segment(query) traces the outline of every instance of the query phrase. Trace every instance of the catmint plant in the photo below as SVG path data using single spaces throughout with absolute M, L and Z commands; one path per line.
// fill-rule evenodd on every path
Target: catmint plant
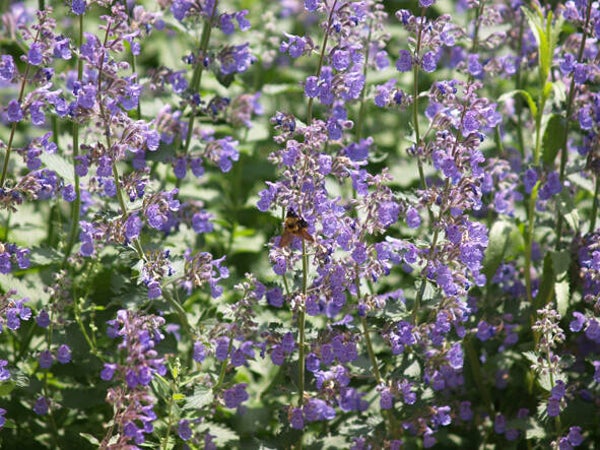
M 600 326 L 599 133 L 599 4 L 591 0 L 552 2 L 419 0 L 401 5 L 377 0 L 165 0 L 161 2 L 97 0 L 3 2 L 0 29 L 0 448 L 320 448 L 589 448 L 599 441 Z

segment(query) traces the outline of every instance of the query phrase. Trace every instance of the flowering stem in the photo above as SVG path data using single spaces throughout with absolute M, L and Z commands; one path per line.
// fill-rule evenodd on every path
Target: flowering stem
M 224 380 L 228 363 L 229 361 L 229 356 L 233 347 L 233 338 L 229 338 L 229 344 L 227 353 L 227 357 L 225 359 L 222 363 L 219 375 L 217 382 L 213 388 L 213 392 L 216 392 L 220 387 Z
M 63 262 L 63 267 L 70 256 L 77 237 L 79 223 L 81 204 L 81 194 L 80 181 L 77 169 L 77 164 L 79 153 L 79 125 L 76 120 L 73 123 L 72 133 L 73 173 L 74 179 L 75 199 L 71 207 L 71 225 Z M 83 38 L 83 13 L 79 18 L 78 42 L 77 43 L 78 48 L 81 49 Z M 83 71 L 83 60 L 79 55 L 77 68 L 78 72 L 78 81 L 81 82 Z
M 81 318 L 81 312 L 79 306 L 79 299 L 75 299 L 73 302 L 73 307 L 75 320 L 77 323 L 84 338 L 88 344 L 90 348 L 90 352 L 94 355 L 100 357 L 99 353 L 95 345 L 95 343 L 88 334 Z
M 574 69 L 571 75 L 571 79 L 565 112 L 565 126 L 563 142 L 561 148 L 560 173 L 559 171 L 561 183 L 566 178 L 566 167 L 568 160 L 568 137 L 570 129 L 570 117 L 572 113 L 573 102 L 575 95 L 575 72 Z M 585 48 L 587 37 L 587 32 L 591 15 L 592 0 L 588 0 L 586 11 L 585 23 L 577 56 L 577 62 L 580 63 L 583 61 L 583 55 Z M 557 210 L 556 243 L 558 249 L 560 245 L 560 237 L 562 234 L 563 220 L 563 214 Z M 596 208 L 593 212 L 592 221 L 595 222 L 595 214 L 597 211 L 597 196 L 598 192 L 596 189 L 596 194 L 594 201 Z M 592 231 L 595 229 L 591 227 L 590 230 Z
M 322 45 L 319 59 L 316 74 L 317 81 L 320 75 L 325 57 L 325 53 L 330 32 L 333 21 L 333 15 L 336 8 L 337 0 L 335 0 L 332 6 L 329 14 L 327 27 Z M 310 97 L 307 104 L 307 125 L 309 125 L 312 120 L 313 97 Z
M 0 177 L 0 188 L 4 188 L 10 157 L 12 145 L 18 122 L 14 121 L 12 124 L 2 169 L 2 173 Z M 29 62 L 26 66 L 25 70 L 21 84 L 17 101 L 20 107 L 23 98 L 24 92 L 27 79 L 30 67 Z M 38 30 L 34 43 L 38 40 L 40 31 Z
M 198 57 L 192 78 L 190 89 L 191 93 L 195 94 L 199 92 L 202 76 L 204 69 L 204 59 L 207 53 L 208 46 L 212 30 L 213 22 L 217 10 L 218 0 L 215 0 L 211 14 L 206 20 L 203 29 L 199 48 Z M 188 126 L 184 150 L 184 155 L 188 155 L 193 133 L 195 117 L 195 106 L 192 106 L 192 110 Z M 176 182 L 176 187 L 179 188 L 182 180 L 178 178 Z
M 369 31 L 366 41 L 365 50 L 365 63 L 363 67 L 364 86 L 361 92 L 360 99 L 360 104 L 358 116 L 355 131 L 357 142 L 362 136 L 362 131 L 366 114 L 366 107 L 367 105 L 365 101 L 367 85 L 366 81 L 367 77 L 370 46 L 372 31 L 373 21 L 371 20 L 368 27 Z

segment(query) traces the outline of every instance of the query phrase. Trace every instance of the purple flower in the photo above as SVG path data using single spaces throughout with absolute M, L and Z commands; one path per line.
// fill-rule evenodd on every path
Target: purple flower
M 11 55 L 1 55 L 0 60 L 0 80 L 2 81 L 11 82 L 17 72 L 16 65 L 15 67 L 14 61 Z
M 406 217 L 407 224 L 409 227 L 414 229 L 419 227 L 421 223 L 421 219 L 419 214 L 417 210 L 415 208 L 411 207 L 407 210 Z
M 110 381 L 113 377 L 117 368 L 116 364 L 109 363 L 105 363 L 102 372 L 101 370 L 100 378 L 105 381 Z
M 44 397 L 42 396 L 37 399 L 33 408 L 33 411 L 38 415 L 44 415 L 48 413 L 49 405 L 48 400 Z
M 272 306 L 279 308 L 282 308 L 284 300 L 282 291 L 280 287 L 276 287 L 271 289 L 267 290 L 266 295 L 267 303 Z
M 291 413 L 289 417 L 290 417 L 290 424 L 293 429 L 303 429 L 304 427 L 304 420 L 302 412 L 303 411 L 299 408 L 294 408 Z
M 211 221 L 213 215 L 206 211 L 200 211 L 202 212 L 195 213 L 192 218 L 192 226 L 193 230 L 197 233 L 208 233 L 213 231 L 214 227 Z
M 546 182 L 542 186 L 539 191 L 539 196 L 540 200 L 547 200 L 562 191 L 562 183 L 559 176 L 557 172 L 554 171 L 549 173 Z
M 530 193 L 531 193 L 538 179 L 537 171 L 535 169 L 531 168 L 526 170 L 523 180 L 524 182 L 525 192 L 529 194 Z
M 174 0 L 171 6 L 171 11 L 173 15 L 178 21 L 182 21 L 190 8 L 192 7 L 192 2 L 188 0 Z
M 574 447 L 578 446 L 582 444 L 584 440 L 584 438 L 581 434 L 582 428 L 578 426 L 573 426 L 569 428 L 569 432 L 568 433 L 567 438 L 571 445 L 575 446 Z
M 471 403 L 468 401 L 464 401 L 460 403 L 459 410 L 459 415 L 460 419 L 464 421 L 468 421 L 472 420 L 473 416 L 473 413 L 471 407 Z
M 203 362 L 206 357 L 206 348 L 202 343 L 198 341 L 194 343 L 193 350 L 193 360 L 200 363 Z
M 7 113 L 8 121 L 11 123 L 20 122 L 23 118 L 23 112 L 20 105 L 18 101 L 13 99 L 13 100 L 9 101 L 7 108 Z
M 11 375 L 9 370 L 5 367 L 8 365 L 8 361 L 1 359 L 0 360 L 0 382 L 3 382 L 9 380 Z
M 357 162 L 362 161 L 367 159 L 370 146 L 373 144 L 373 139 L 370 137 L 366 139 L 362 139 L 357 143 L 352 143 L 345 148 L 345 152 L 348 157 L 353 161 Z
M 183 419 L 179 421 L 178 426 L 178 434 L 181 439 L 185 441 L 189 440 L 192 437 L 193 433 L 190 427 L 189 421 L 184 419 Z
M 76 15 L 81 15 L 85 13 L 86 7 L 86 1 L 84 0 L 72 0 L 71 11 Z
M 558 400 L 554 398 L 549 398 L 548 400 L 547 409 L 547 413 L 549 417 L 557 417 L 560 413 L 560 400 Z
M 249 43 L 235 46 L 230 46 L 225 48 L 218 54 L 217 58 L 221 65 L 221 73 L 224 75 L 232 75 L 230 74 L 245 72 L 256 59 L 250 52 Z
M 1 408 L 0 408 L 0 428 L 1 430 L 4 426 L 6 422 L 6 418 L 4 417 L 7 411 L 5 409 Z
M 574 311 L 573 314 L 574 320 L 570 322 L 569 327 L 570 330 L 574 332 L 578 332 L 582 330 L 586 322 L 586 318 L 585 315 L 577 311 Z
M 46 369 L 51 367 L 53 363 L 53 358 L 52 353 L 48 350 L 43 350 L 38 357 L 38 361 L 41 368 Z
M 469 74 L 476 78 L 480 76 L 483 72 L 483 67 L 479 61 L 479 55 L 473 54 L 475 55 L 469 55 L 468 58 L 468 70 Z
M 437 55 L 436 53 L 432 51 L 428 51 L 423 55 L 421 65 L 424 71 L 427 72 L 432 73 L 430 72 L 436 71 L 435 70 L 437 66 Z
M 28 52 L 28 58 L 27 56 L 28 62 L 32 65 L 37 66 L 41 64 L 43 60 L 42 47 L 41 43 L 35 42 L 37 43 L 32 44 Z
M 231 389 L 226 389 L 223 393 L 223 397 L 226 407 L 231 408 L 236 408 L 242 403 L 247 400 L 249 397 L 246 391 L 247 384 L 244 383 L 240 384 L 235 384 Z
M 131 241 L 138 238 L 140 234 L 143 227 L 142 221 L 137 214 L 131 214 L 127 219 L 125 223 L 125 235 L 128 240 Z
M 400 72 L 409 72 L 412 68 L 412 57 L 411 53 L 407 50 L 400 50 L 398 59 L 396 62 L 396 69 Z
M 297 58 L 303 55 L 307 50 L 311 48 L 306 38 L 285 33 L 285 35 L 288 39 L 288 41 L 283 41 L 280 46 L 280 52 L 284 53 L 288 53 L 293 58 Z M 316 83 L 316 77 L 311 77 L 315 79 L 315 85 Z
M 317 9 L 320 2 L 320 0 L 304 0 L 304 4 L 305 8 L 307 11 L 312 12 L 316 10 Z
M 59 363 L 64 364 L 69 363 L 71 360 L 71 350 L 66 344 L 62 344 L 58 349 L 56 358 Z
M 305 419 L 309 422 L 324 420 L 332 420 L 335 416 L 335 410 L 330 406 L 323 400 L 315 398 L 311 398 L 304 404 L 303 409 Z

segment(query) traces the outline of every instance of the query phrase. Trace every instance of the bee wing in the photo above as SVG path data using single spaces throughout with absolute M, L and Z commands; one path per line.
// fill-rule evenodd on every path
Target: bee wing
M 303 228 L 303 229 L 300 230 L 300 236 L 303 237 L 301 238 L 310 242 L 314 242 L 314 238 L 311 235 L 307 230 Z
M 279 247 L 283 248 L 287 246 L 292 242 L 294 235 L 290 232 L 286 230 L 287 231 L 284 231 L 280 239 L 279 246 Z

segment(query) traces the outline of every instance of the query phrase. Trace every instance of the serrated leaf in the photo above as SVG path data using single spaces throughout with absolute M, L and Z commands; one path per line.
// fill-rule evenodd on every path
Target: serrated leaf
M 562 281 L 556 282 L 554 287 L 556 298 L 557 306 L 557 310 L 562 317 L 564 317 L 568 309 L 569 303 L 570 290 L 569 283 L 566 279 Z
M 186 398 L 186 402 L 183 409 L 200 409 L 207 405 L 212 404 L 214 397 L 212 389 L 202 386 L 197 386 L 194 391 L 194 394 Z
M 534 352 L 530 351 L 524 351 L 526 352 L 522 352 L 523 357 L 525 357 L 528 361 L 532 363 L 536 363 L 538 358 L 538 357 Z
M 205 425 L 207 425 L 207 431 L 216 437 L 214 439 L 216 444 L 223 446 L 223 445 L 237 440 L 238 438 L 237 434 L 231 429 L 216 423 L 209 422 Z
M 31 248 L 30 260 L 34 266 L 44 266 L 49 265 L 55 263 L 62 263 L 63 255 L 55 249 L 51 248 L 33 247 L 35 248 Z
M 542 371 L 544 372 L 538 374 L 538 378 L 537 379 L 539 384 L 541 388 L 549 392 L 551 391 L 555 384 L 555 380 L 553 375 L 552 375 L 547 371 Z
M 565 119 L 561 116 L 557 114 L 553 114 L 547 122 L 543 135 L 542 144 L 542 157 L 544 164 L 551 165 L 553 164 L 560 149 L 565 141 L 566 123 Z
M 544 439 L 547 437 L 547 433 L 545 429 L 540 425 L 538 421 L 532 418 L 526 431 L 526 439 Z
M 17 290 L 16 297 L 26 297 L 37 302 L 41 302 L 42 305 L 45 305 L 50 295 L 43 289 L 44 283 L 40 281 L 39 274 L 29 273 L 27 279 L 20 279 L 15 277 L 10 274 L 0 274 L 0 289 L 5 292 L 12 289 Z
M 66 183 L 70 184 L 74 184 L 74 180 L 73 165 L 61 156 L 57 154 L 51 154 L 43 152 L 40 156 L 40 158 L 45 167 L 57 173 Z

